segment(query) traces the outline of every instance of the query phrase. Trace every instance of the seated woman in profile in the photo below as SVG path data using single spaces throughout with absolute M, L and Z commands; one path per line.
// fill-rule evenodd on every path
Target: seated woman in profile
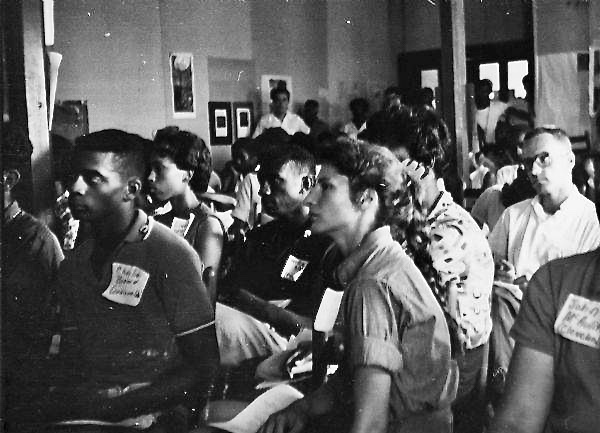
M 442 310 L 423 275 L 398 242 L 406 242 L 416 254 L 427 254 L 427 242 L 419 227 L 424 218 L 419 211 L 414 189 L 400 163 L 389 150 L 359 142 L 340 142 L 324 152 L 317 184 L 306 199 L 312 220 L 312 232 L 329 234 L 346 258 L 337 269 L 337 279 L 345 291 L 339 316 L 343 318 L 344 346 L 344 360 L 335 375 L 316 391 L 270 417 L 260 431 L 264 433 L 278 432 L 325 431 L 335 425 L 335 431 L 364 432 L 450 432 L 452 428 L 451 404 L 455 395 L 458 378 L 455 364 L 451 357 L 449 331 Z
M 211 267 L 216 270 L 219 268 L 223 243 L 224 229 L 222 223 L 216 216 L 211 214 L 209 208 L 201 203 L 197 195 L 206 192 L 211 174 L 212 160 L 210 150 L 203 140 L 190 132 L 181 130 L 177 127 L 169 126 L 158 131 L 155 136 L 151 157 L 151 170 L 148 178 L 150 194 L 157 201 L 170 201 L 171 210 L 164 214 L 156 216 L 156 220 L 166 225 L 185 238 L 197 252 L 205 268 Z

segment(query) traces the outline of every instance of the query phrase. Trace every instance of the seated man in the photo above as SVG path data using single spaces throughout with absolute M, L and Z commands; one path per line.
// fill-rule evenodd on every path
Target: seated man
M 600 268 L 600 249 L 592 252 L 550 262 L 539 269 L 531 279 L 518 316 L 511 332 L 516 342 L 507 381 L 506 391 L 498 412 L 493 421 L 490 433 L 512 433 L 571 432 L 590 433 L 599 431 L 600 421 L 600 364 L 598 360 L 600 345 L 600 292 L 598 285 Z
M 214 323 L 214 313 L 201 278 L 201 261 L 186 241 L 136 208 L 134 201 L 142 186 L 142 180 L 147 170 L 143 150 L 153 144 L 139 136 L 116 130 L 105 130 L 77 138 L 74 154 L 74 173 L 70 198 L 73 216 L 92 225 L 93 237 L 76 248 L 64 262 L 59 271 L 57 291 L 67 316 L 76 325 L 79 336 L 82 381 L 58 388 L 37 402 L 41 420 L 52 421 L 83 418 L 116 421 L 149 414 L 161 413 L 167 416 L 173 408 L 192 401 L 215 374 L 219 362 Z
M 259 121 L 251 138 L 255 138 L 262 134 L 266 129 L 281 127 L 287 134 L 292 135 L 298 132 L 302 132 L 306 134 L 310 134 L 310 129 L 301 117 L 287 110 L 290 100 L 290 93 L 287 89 L 284 82 L 279 82 L 277 86 L 270 91 L 271 107 L 271 113 L 263 115 Z
M 313 319 L 325 288 L 324 273 L 333 269 L 337 259 L 337 255 L 330 239 L 323 236 L 307 236 L 306 232 L 310 226 L 307 207 L 302 203 L 312 187 L 315 174 L 315 163 L 311 154 L 301 148 L 290 145 L 278 145 L 266 153 L 267 157 L 263 158 L 259 172 L 263 209 L 277 219 L 248 232 L 246 241 L 234 260 L 229 273 L 222 283 L 220 290 L 226 297 L 225 302 L 236 309 L 217 303 L 217 331 L 223 364 L 235 365 L 245 359 L 267 355 L 281 350 L 286 337 L 297 334 L 303 328 L 311 328 Z M 290 300 L 290 305 L 283 309 L 270 301 Z M 274 330 L 254 318 L 273 326 Z
M 51 339 L 54 298 L 51 288 L 57 274 L 59 265 L 64 257 L 58 240 L 48 227 L 21 208 L 17 200 L 21 177 L 21 170 L 28 165 L 33 148 L 26 134 L 4 124 L 2 152 L 4 196 L 4 221 L 2 229 L 2 364 L 2 390 L 7 403 L 6 428 L 12 430 L 13 424 L 20 421 L 11 415 L 21 410 L 26 411 L 30 404 L 48 385 L 46 370 Z
M 492 308 L 494 327 L 491 340 L 492 370 L 492 379 L 497 391 L 501 392 L 514 342 L 508 335 L 531 275 L 542 265 L 553 259 L 570 256 L 596 249 L 600 243 L 600 228 L 594 203 L 580 194 L 572 181 L 572 171 L 575 159 L 568 136 L 561 129 L 537 128 L 526 135 L 523 153 L 523 164 L 536 193 L 535 197 L 515 204 L 504 211 L 489 237 L 489 241 L 496 265 L 494 294 Z

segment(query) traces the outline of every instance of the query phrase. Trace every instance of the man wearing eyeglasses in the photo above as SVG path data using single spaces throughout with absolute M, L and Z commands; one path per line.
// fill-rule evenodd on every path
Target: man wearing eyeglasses
M 571 180 L 575 159 L 569 138 L 563 130 L 554 128 L 537 128 L 526 135 L 522 158 L 524 167 L 537 194 L 534 198 L 520 202 L 506 209 L 490 235 L 489 240 L 496 266 L 492 315 L 495 322 L 491 346 L 495 364 L 491 382 L 497 386 L 497 390 L 501 393 L 514 342 L 508 335 L 520 306 L 521 299 L 531 277 L 541 266 L 551 260 L 591 251 L 600 245 L 600 228 L 594 203 L 580 194 Z
M 235 365 L 246 359 L 268 355 L 285 349 L 288 338 L 299 333 L 302 328 L 311 329 L 314 316 L 325 288 L 324 276 L 333 271 L 338 259 L 337 251 L 328 237 L 307 235 L 310 224 L 307 207 L 302 203 L 314 185 L 316 168 L 313 156 L 307 151 L 295 145 L 279 144 L 272 147 L 261 160 L 261 165 L 258 175 L 263 210 L 276 219 L 248 232 L 246 241 L 234 258 L 231 268 L 219 288 L 227 305 L 218 303 L 216 310 L 217 330 L 223 365 Z

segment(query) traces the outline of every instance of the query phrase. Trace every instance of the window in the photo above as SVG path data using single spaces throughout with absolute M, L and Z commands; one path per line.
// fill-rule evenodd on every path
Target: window
M 431 88 L 434 92 L 439 85 L 439 75 L 438 77 L 439 71 L 436 69 L 429 70 L 421 70 L 421 87 L 423 88 L 427 87 Z
M 491 89 L 495 92 L 500 91 L 500 70 L 499 63 L 488 63 L 484 64 L 479 64 L 479 79 L 488 79 L 492 82 L 493 88 Z
M 528 61 L 526 60 L 508 61 L 508 89 L 514 91 L 514 96 L 517 98 L 523 98 L 527 95 L 522 82 L 523 77 L 528 74 Z

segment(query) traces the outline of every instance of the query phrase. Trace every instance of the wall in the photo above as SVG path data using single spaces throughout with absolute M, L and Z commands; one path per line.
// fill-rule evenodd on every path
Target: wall
M 330 104 L 330 119 L 333 123 L 341 121 L 347 122 L 350 118 L 348 104 L 351 99 L 357 97 L 365 97 L 369 99 L 373 110 L 377 109 L 380 103 L 380 95 L 385 88 L 395 82 L 395 59 L 390 47 L 389 9 L 387 0 L 372 0 L 367 3 L 360 0 L 327 0 L 327 14 L 328 82 L 328 93 Z
M 149 137 L 153 130 L 164 125 L 165 119 L 163 70 L 161 64 L 161 38 L 158 1 L 132 0 L 125 2 L 117 0 L 63 0 L 55 3 L 55 43 L 53 50 L 64 54 L 59 72 L 56 99 L 61 100 L 88 100 L 90 131 L 108 128 L 120 128 Z
M 522 0 L 465 0 L 465 36 L 467 45 L 474 45 L 527 39 L 531 36 L 527 34 L 529 27 L 528 23 L 528 13 L 527 2 Z M 392 50 L 395 54 L 406 52 L 436 49 L 441 47 L 439 11 L 438 7 L 425 0 L 390 0 L 390 21 Z

